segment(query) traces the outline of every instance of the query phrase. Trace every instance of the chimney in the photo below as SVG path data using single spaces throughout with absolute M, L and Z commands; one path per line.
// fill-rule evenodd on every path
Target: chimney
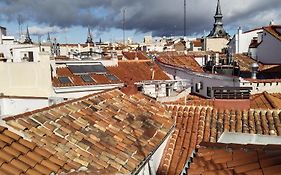
M 135 60 L 138 60 L 138 52 L 136 50 L 135 55 Z
M 215 65 L 219 65 L 219 53 L 216 53 L 215 58 Z
M 154 80 L 155 72 L 156 71 L 152 68 L 150 69 L 151 71 L 151 80 Z
M 257 74 L 259 67 L 259 65 L 255 62 L 256 63 L 252 63 L 251 66 L 252 75 L 251 76 L 252 79 L 257 79 Z

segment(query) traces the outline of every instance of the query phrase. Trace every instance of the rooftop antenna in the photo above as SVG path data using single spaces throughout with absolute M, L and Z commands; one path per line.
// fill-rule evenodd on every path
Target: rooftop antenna
M 186 35 L 186 0 L 184 0 L 184 38 Z
M 22 31 L 21 30 L 22 26 L 21 28 L 22 22 L 22 16 L 20 15 L 18 15 L 17 20 L 18 24 L 18 28 L 19 32 L 18 30 L 19 34 L 19 38 L 21 38 Z
M 123 23 L 122 21 L 123 27 L 123 43 L 125 46 L 125 21 L 126 23 L 125 19 L 126 20 L 125 16 L 126 10 L 124 7 L 123 12 Z

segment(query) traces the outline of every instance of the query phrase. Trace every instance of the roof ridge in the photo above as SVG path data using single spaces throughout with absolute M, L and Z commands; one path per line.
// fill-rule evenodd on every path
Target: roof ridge
M 97 93 L 90 94 L 82 97 L 70 100 L 57 104 L 51 106 L 43 107 L 45 108 L 36 109 L 32 111 L 29 111 L 24 113 L 9 117 L 2 119 L 7 122 L 8 121 L 23 117 L 23 116 L 32 115 L 38 113 L 39 113 L 46 110 L 50 110 L 54 108 L 63 106 L 64 105 L 72 103 L 81 101 L 90 97 L 96 96 L 97 95 L 104 94 L 118 90 L 118 91 L 124 95 L 124 93 L 123 92 L 118 89 L 120 88 L 113 88 L 115 89 L 111 89 L 107 90 Z
M 265 98 L 269 101 L 270 105 L 274 108 L 281 108 L 281 99 L 278 98 L 272 95 L 265 91 L 264 94 Z

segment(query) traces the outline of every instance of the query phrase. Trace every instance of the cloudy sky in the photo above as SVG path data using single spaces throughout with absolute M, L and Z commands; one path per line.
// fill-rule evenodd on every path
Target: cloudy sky
M 126 27 L 126 37 L 130 37 L 136 40 L 140 40 L 144 35 L 151 34 L 154 36 L 163 36 L 183 35 L 183 4 L 184 0 L 0 0 L 1 13 L 0 15 L 1 25 L 7 28 L 10 34 L 18 36 L 19 34 L 18 21 L 22 24 L 23 31 L 25 32 L 27 24 L 34 38 L 38 35 L 45 37 L 47 32 L 51 33 L 53 37 L 57 37 L 60 42 L 84 42 L 86 37 L 88 25 L 92 29 L 96 40 L 100 38 L 103 40 L 122 40 L 122 12 L 125 8 Z M 267 25 L 272 19 L 277 24 L 281 24 L 281 0 L 221 0 L 221 4 L 224 17 L 223 20 L 227 31 L 232 34 L 240 25 L 244 30 Z M 201 36 L 208 33 L 211 29 L 214 21 L 213 17 L 215 12 L 217 0 L 187 0 L 187 31 L 189 36 Z

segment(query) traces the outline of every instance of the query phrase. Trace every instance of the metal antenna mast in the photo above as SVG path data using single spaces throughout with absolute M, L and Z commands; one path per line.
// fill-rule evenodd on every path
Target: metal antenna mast
M 186 0 L 184 0 L 184 36 L 186 36 Z
M 125 20 L 125 14 L 126 10 L 124 7 L 123 12 L 123 43 L 125 46 L 125 24 L 126 20 L 125 22 L 126 18 Z

